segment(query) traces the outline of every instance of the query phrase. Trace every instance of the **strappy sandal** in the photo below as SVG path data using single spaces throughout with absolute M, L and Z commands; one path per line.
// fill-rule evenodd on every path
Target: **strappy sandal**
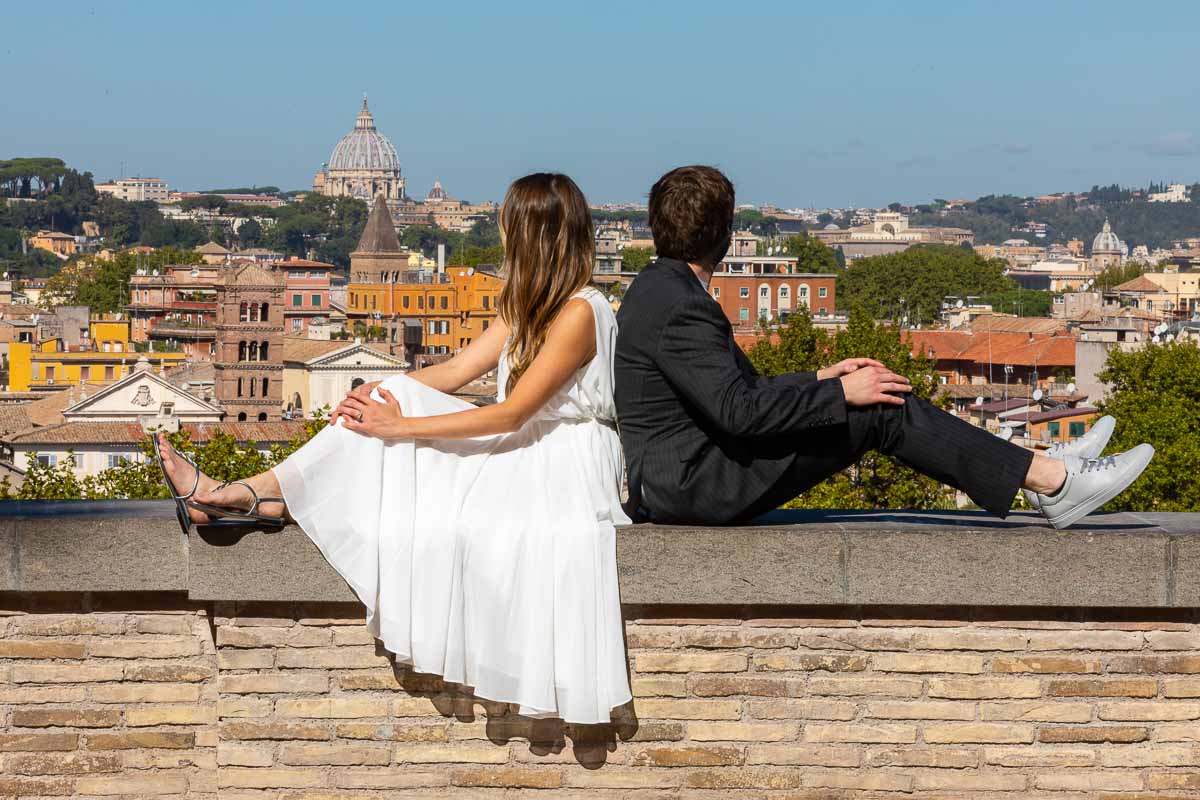
M 199 486 L 201 471 L 196 463 L 192 458 L 172 447 L 174 453 L 194 468 L 195 472 L 195 478 L 192 488 L 185 494 L 178 493 L 165 468 L 165 463 L 158 436 L 153 434 L 152 439 L 154 452 L 165 483 L 171 493 L 176 505 L 177 518 L 185 535 L 189 532 L 191 521 L 187 508 L 187 502 L 195 493 Z
M 249 509 L 215 505 L 192 500 L 185 501 L 187 506 L 204 512 L 212 518 L 206 525 L 210 527 L 260 525 L 283 527 L 288 523 L 283 515 L 275 516 L 259 514 L 258 509 L 261 503 L 268 502 L 285 503 L 282 497 L 269 497 L 261 498 L 249 483 L 243 480 L 234 480 L 221 483 L 213 491 L 219 491 L 233 485 L 241 485 L 249 491 L 253 499 Z

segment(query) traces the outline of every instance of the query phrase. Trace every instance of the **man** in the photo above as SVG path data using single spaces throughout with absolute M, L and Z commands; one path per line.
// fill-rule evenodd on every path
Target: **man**
M 877 450 L 966 493 L 982 508 L 1003 518 L 1019 489 L 1025 488 L 1053 527 L 1066 527 L 1118 494 L 1140 474 L 1154 453 L 1145 443 L 1123 454 L 1099 459 L 1112 428 L 1105 425 L 1051 457 L 1020 448 L 910 395 L 909 381 L 872 359 L 849 359 L 815 373 L 794 373 L 772 378 L 760 377 L 734 341 L 731 326 L 706 286 L 731 243 L 735 193 L 729 180 L 713 167 L 691 166 L 670 171 L 653 186 L 649 200 L 649 221 L 658 258 L 635 279 L 621 302 L 615 360 L 617 409 L 629 473 L 629 511 L 635 519 L 664 523 L 721 524 L 747 520 L 776 507 L 853 463 L 868 450 Z

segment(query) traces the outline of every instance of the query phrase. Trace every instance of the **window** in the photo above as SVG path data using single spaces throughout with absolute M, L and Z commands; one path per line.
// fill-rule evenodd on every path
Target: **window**
M 55 375 L 56 371 L 55 366 L 47 365 L 45 368 L 45 377 L 46 381 L 52 383 L 55 379 Z
M 114 366 L 106 366 L 105 369 L 104 377 L 106 381 L 110 381 L 114 380 L 115 375 Z
M 410 306 L 410 296 L 406 295 L 401 298 L 401 304 L 403 309 L 408 309 Z
M 253 399 L 256 395 L 256 382 L 254 378 L 250 378 L 248 382 L 249 384 L 249 397 Z
M 301 294 L 292 294 L 292 307 L 298 307 L 302 306 L 303 302 L 303 298 Z
M 267 303 L 262 303 L 260 311 L 260 320 L 265 322 L 269 320 L 268 308 L 269 308 Z
M 377 308 L 377 298 L 374 294 L 371 297 L 371 308 L 373 309 Z
M 237 415 L 237 421 L 242 422 L 247 421 L 247 416 L 245 412 L 242 412 Z
M 357 307 L 357 300 L 358 298 L 356 294 L 351 294 L 350 298 L 352 307 Z
M 440 307 L 444 310 L 448 309 L 448 296 L 442 295 L 440 302 Z
M 739 296 L 741 299 L 745 299 L 749 298 L 749 287 L 741 287 L 739 290 Z
M 243 378 L 238 377 L 237 382 L 237 390 L 236 397 L 242 397 L 244 391 L 243 382 Z
M 428 324 L 428 332 L 431 334 L 437 334 L 437 322 L 431 319 Z
M 259 359 L 264 361 L 269 360 L 269 342 L 262 342 L 259 349 Z
M 43 467 L 54 468 L 57 464 L 57 455 L 53 454 L 39 454 L 36 459 L 38 464 Z
M 788 299 L 790 294 L 789 287 L 786 285 L 780 285 L 778 291 L 779 299 L 784 300 Z
M 312 306 L 316 307 L 320 307 L 322 304 L 321 299 L 321 295 L 317 294 L 313 294 L 311 297 L 311 302 Z
M 482 330 L 485 331 L 488 329 L 489 325 L 489 320 L 485 319 L 483 320 L 482 321 Z
M 87 382 L 90 378 L 90 366 L 85 365 L 80 367 L 80 378 L 81 382 Z
M 123 456 L 115 454 L 108 454 L 106 461 L 108 469 L 114 469 L 122 466 L 127 463 L 125 458 Z
M 1060 435 L 1060 423 L 1056 421 L 1048 422 L 1047 426 L 1051 439 L 1058 439 Z
M 760 291 L 759 294 L 760 298 L 770 298 L 770 291 L 769 287 L 764 285 L 764 286 L 760 287 Z
M 422 309 L 423 310 L 425 306 L 424 301 L 424 296 L 420 294 L 417 298 L 417 305 L 418 309 Z
M 263 422 L 267 421 L 267 414 L 264 412 L 262 412 L 258 414 L 258 421 Z
M 267 397 L 269 393 L 269 379 L 265 377 L 261 379 L 261 397 Z
M 739 310 L 739 321 L 745 322 L 749 320 L 749 309 L 745 307 L 741 307 Z
M 1070 438 L 1077 438 L 1083 436 L 1085 433 L 1085 423 L 1081 421 L 1073 421 L 1069 423 L 1069 429 L 1068 433 Z
M 801 284 L 798 290 L 798 294 L 799 298 L 803 300 L 807 300 L 809 296 L 809 287 L 805 284 Z
M 712 296 L 716 299 L 720 298 L 720 287 L 713 287 L 712 292 Z
M 821 298 L 827 298 L 827 287 L 819 287 L 818 296 Z
M 293 318 L 291 321 L 291 328 L 293 332 L 301 331 L 302 327 L 302 318 Z
M 484 310 L 490 309 L 490 296 L 484 295 L 482 298 L 482 306 Z

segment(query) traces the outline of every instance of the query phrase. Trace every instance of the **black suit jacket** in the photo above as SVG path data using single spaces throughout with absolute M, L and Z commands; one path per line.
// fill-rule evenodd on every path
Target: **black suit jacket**
M 846 403 L 839 380 L 817 380 L 814 373 L 794 373 L 768 379 L 759 375 L 733 339 L 732 328 L 719 304 L 711 297 L 685 262 L 660 258 L 645 268 L 626 292 L 619 311 L 615 363 L 615 392 L 621 438 L 627 462 L 630 494 L 629 513 L 636 519 L 667 523 L 718 524 L 737 520 L 783 475 L 791 459 L 765 456 L 763 444 L 779 437 L 793 439 L 812 428 L 845 423 Z

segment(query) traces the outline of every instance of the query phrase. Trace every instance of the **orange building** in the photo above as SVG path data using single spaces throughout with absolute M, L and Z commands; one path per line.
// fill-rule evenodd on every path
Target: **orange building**
M 450 266 L 440 270 L 413 270 L 409 268 L 408 255 L 401 247 L 385 203 L 378 197 L 358 246 L 351 256 L 350 280 L 347 287 L 346 314 L 351 323 L 360 322 L 369 327 L 383 328 L 388 343 L 403 344 L 407 355 L 434 355 L 453 354 L 468 345 L 494 321 L 497 315 L 496 303 L 502 282 L 494 273 L 463 266 Z

